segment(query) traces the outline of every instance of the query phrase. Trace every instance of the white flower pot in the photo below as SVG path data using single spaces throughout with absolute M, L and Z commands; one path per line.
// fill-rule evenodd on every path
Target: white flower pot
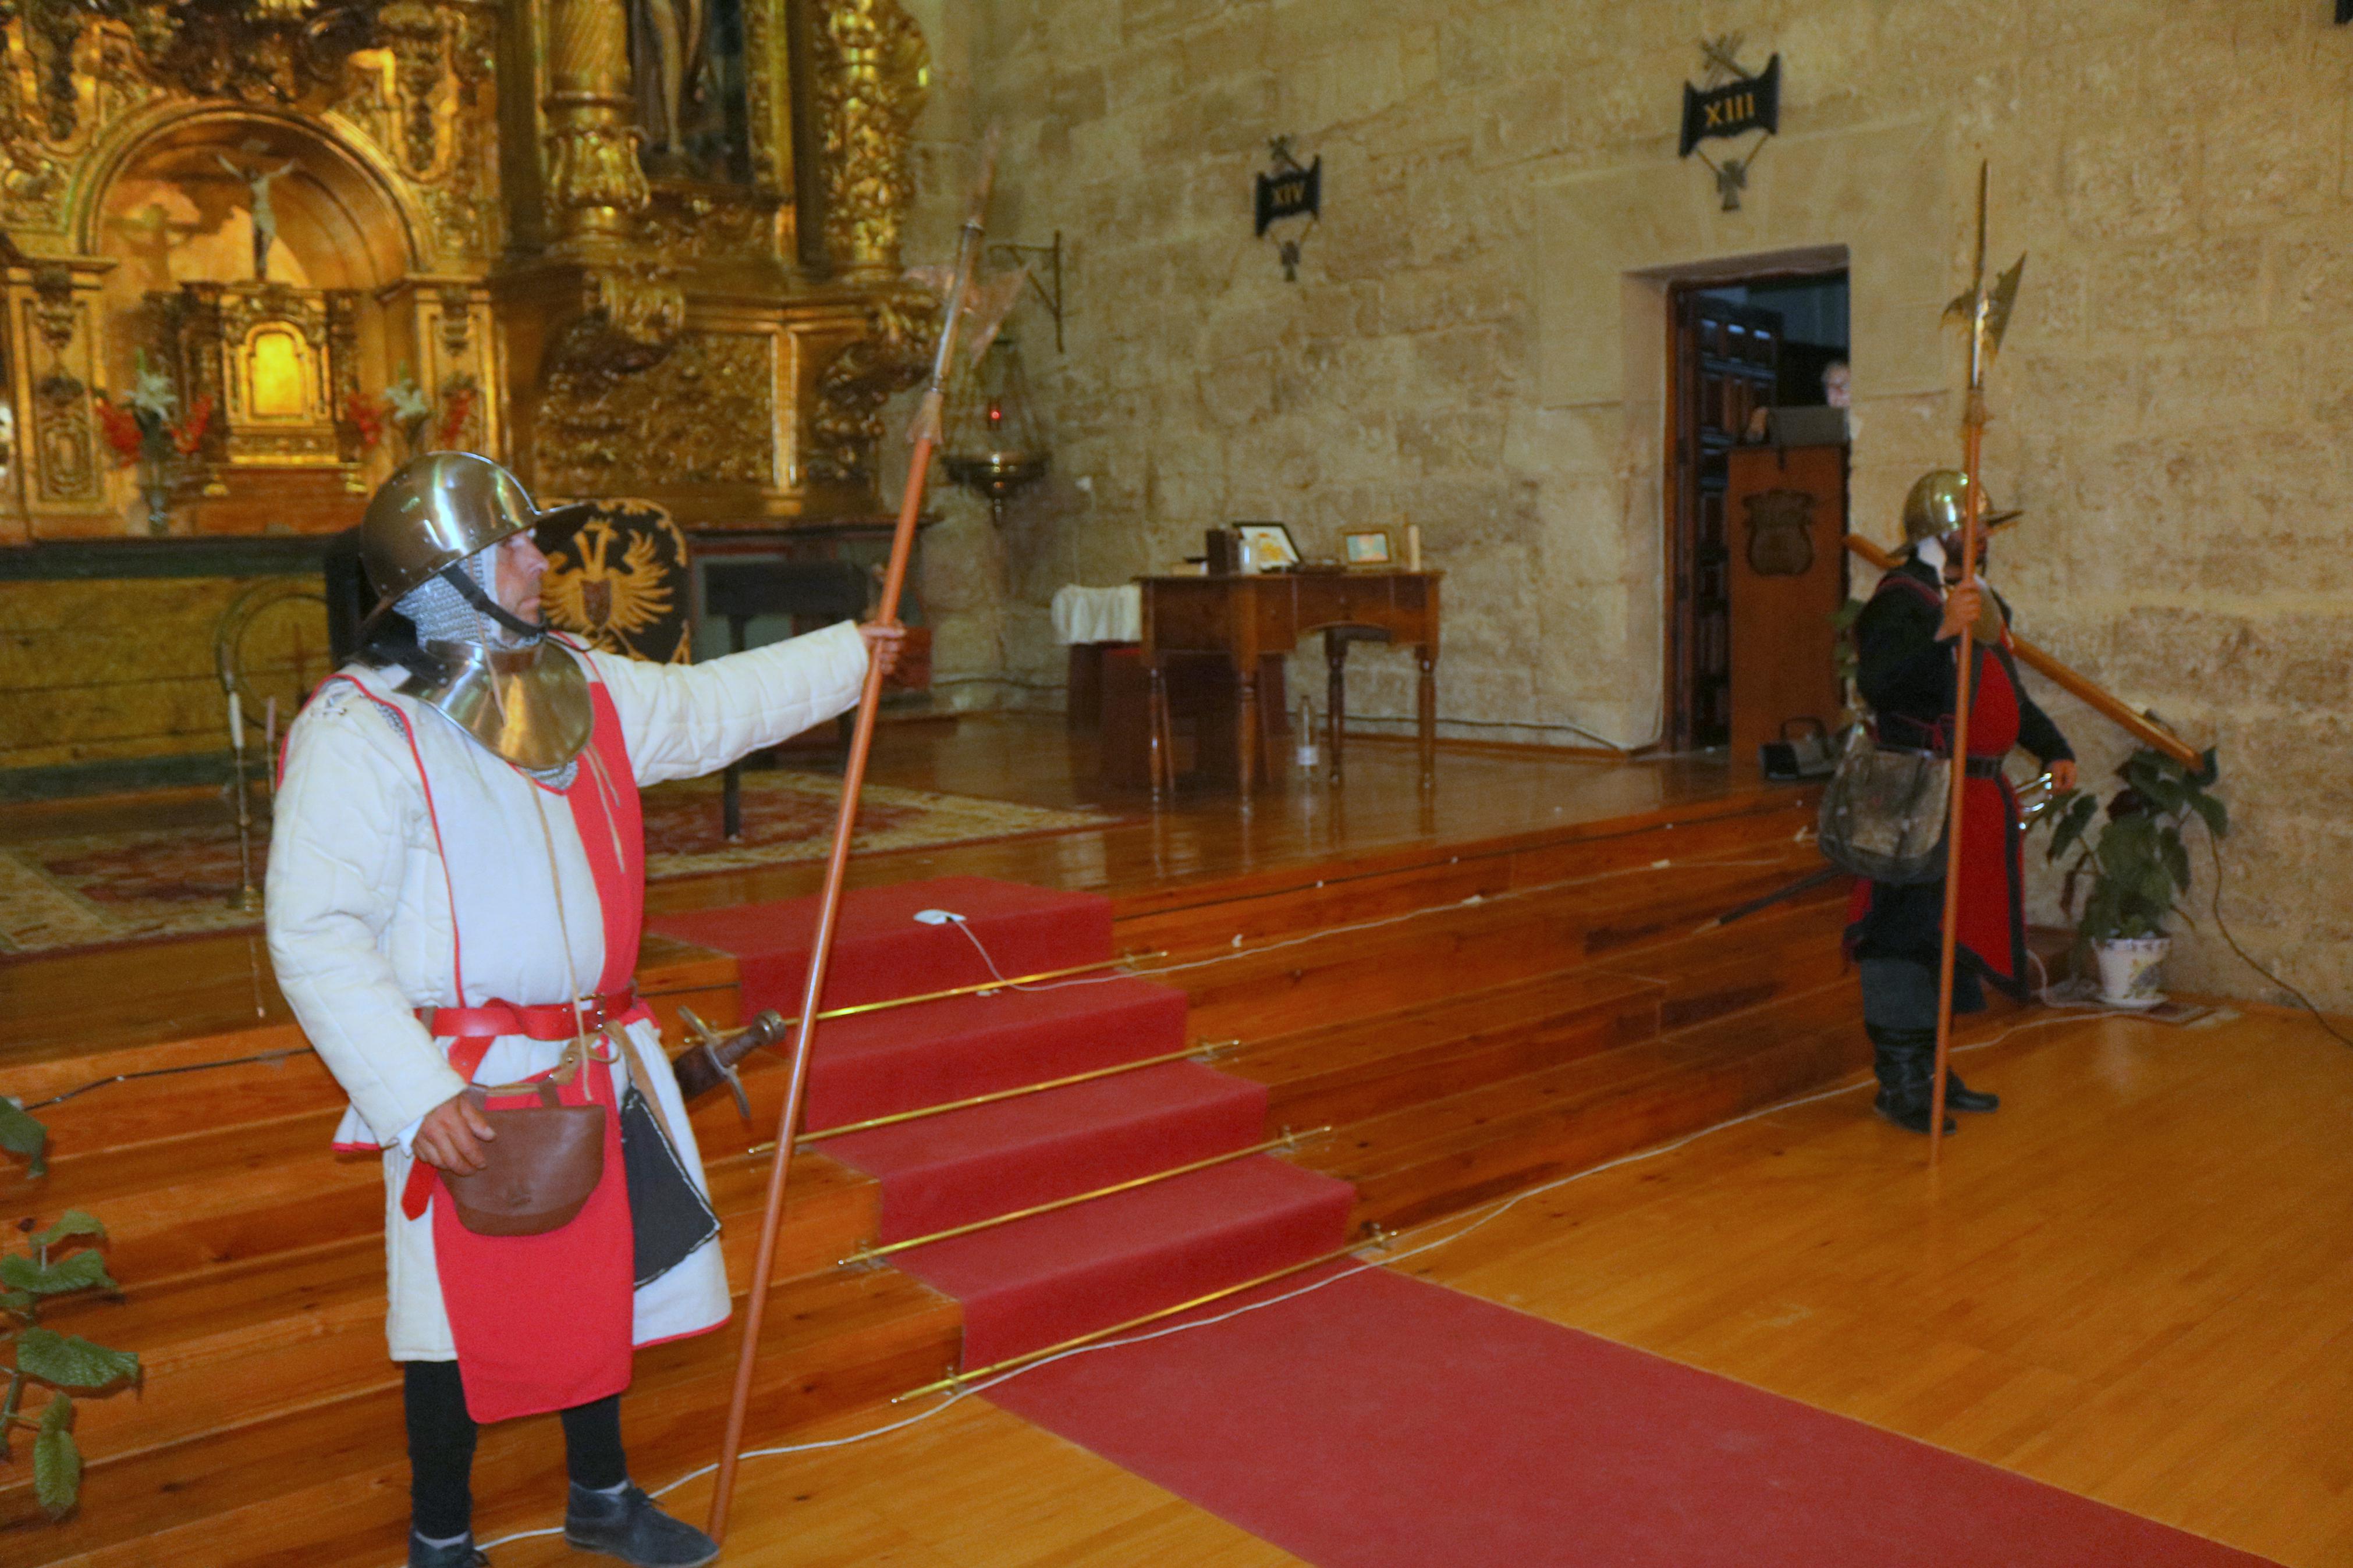
M 2160 967 L 2172 943 L 2168 936 L 2101 940 L 2093 942 L 2101 980 L 2100 1001 L 2111 1006 L 2139 1008 L 2155 1006 L 2165 999 L 2157 988 Z

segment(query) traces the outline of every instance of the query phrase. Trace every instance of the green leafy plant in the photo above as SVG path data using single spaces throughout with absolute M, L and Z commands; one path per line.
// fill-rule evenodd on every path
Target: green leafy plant
M 31 1217 L 19 1222 L 22 1249 L 0 1253 L 0 1354 L 5 1354 L 5 1393 L 0 1395 L 0 1459 L 15 1463 L 14 1437 L 17 1428 L 30 1429 L 36 1497 L 52 1519 L 71 1511 L 79 1498 L 83 1460 L 73 1437 L 74 1394 L 96 1394 L 135 1383 L 141 1373 L 138 1356 L 43 1326 L 39 1319 L 44 1303 L 87 1291 L 117 1289 L 101 1254 L 88 1245 L 105 1239 L 105 1227 L 94 1215 L 74 1208 L 43 1228 Z M 45 1174 L 46 1128 L 14 1102 L 0 1099 L 0 1148 L 27 1160 L 31 1176 Z M 27 1396 L 43 1395 L 37 1413 L 27 1408 Z
M 2190 858 L 2183 833 L 2194 817 L 2218 840 L 2228 834 L 2227 805 L 2211 793 L 2220 777 L 2215 754 L 2210 749 L 2195 772 L 2165 753 L 2145 748 L 2133 753 L 2117 771 L 2124 785 L 2105 805 L 2106 823 L 2094 837 L 2090 832 L 2103 806 L 2096 795 L 2077 790 L 2053 805 L 2054 829 L 2045 857 L 2055 865 L 2073 849 L 2062 889 L 2062 906 L 2074 914 L 2077 891 L 2088 880 L 2078 921 L 2078 936 L 2087 942 L 2165 935 L 2168 919 L 2184 912 L 2176 900 L 2191 886 Z

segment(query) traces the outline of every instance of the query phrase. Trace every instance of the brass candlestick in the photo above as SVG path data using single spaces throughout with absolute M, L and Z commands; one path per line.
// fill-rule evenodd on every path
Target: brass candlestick
M 228 720 L 232 746 L 240 879 L 239 887 L 225 899 L 228 908 L 245 913 L 259 913 L 263 906 L 262 893 L 254 882 L 251 841 L 252 821 L 246 768 L 246 745 L 239 694 L 233 685 L 228 691 Z

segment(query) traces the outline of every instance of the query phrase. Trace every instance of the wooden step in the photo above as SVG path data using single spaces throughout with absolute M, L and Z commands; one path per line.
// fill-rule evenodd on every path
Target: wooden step
M 1579 969 L 1464 996 L 1447 996 L 1369 1019 L 1352 1020 L 1250 1044 L 1214 1063 L 1219 1069 L 1269 1086 L 1269 1131 L 1350 1123 L 1440 1098 L 1497 1079 L 1516 1078 L 1596 1051 L 1612 1048 L 1655 1036 L 1662 988 L 1657 982 Z
M 1282 946 L 1241 950 L 1229 959 L 1147 972 L 1147 976 L 1184 986 L 1193 1000 L 1193 1027 L 1202 1037 L 1239 1036 L 1246 1039 L 1388 1014 L 1427 998 L 1511 984 L 1608 957 L 1617 959 L 1689 936 L 1700 923 L 1746 899 L 1777 889 L 1819 862 L 1810 848 L 1800 855 L 1760 854 L 1733 865 L 1695 864 L 1644 868 L 1517 897 L 1492 899 L 1363 931 L 1320 931 Z
M 406 1506 L 398 1369 L 382 1358 L 379 1339 L 375 1375 L 363 1386 L 310 1401 L 258 1401 L 238 1418 L 185 1437 L 90 1457 L 81 1509 L 63 1524 L 48 1524 L 30 1500 L 28 1479 L 0 1487 L 0 1559 L 34 1564 L 114 1547 L 107 1561 L 180 1563 L 353 1561 L 322 1555 L 258 1558 L 242 1531 L 216 1532 L 217 1515 L 292 1515 L 299 1494 L 342 1499 L 322 1521 L 297 1521 L 306 1538 L 362 1525 L 387 1563 L 396 1561 Z M 821 1417 L 856 1408 L 936 1377 L 959 1353 L 960 1319 L 955 1304 L 897 1271 L 880 1268 L 818 1276 L 781 1286 L 771 1300 L 754 1400 L 754 1441 L 765 1441 Z M 624 1418 L 634 1467 L 649 1477 L 709 1458 L 732 1381 L 737 1339 L 725 1330 L 641 1352 Z M 551 1479 L 559 1497 L 563 1444 L 553 1416 L 485 1427 L 476 1465 L 477 1489 L 487 1495 Z M 207 1544 L 216 1536 L 238 1542 L 233 1558 Z
M 1869 1059 L 1851 985 L 1830 985 L 1671 1036 L 1603 1053 L 1359 1122 L 1295 1158 L 1357 1185 L 1356 1220 L 1398 1227 L 1453 1212 L 1712 1123 L 1838 1075 Z
M 1514 833 L 1447 847 L 1420 843 L 1353 854 L 1342 862 L 1306 860 L 1252 872 L 1191 880 L 1173 877 L 1115 898 L 1115 933 L 1122 952 L 1161 947 L 1183 955 L 1227 947 L 1236 934 L 1249 942 L 1441 904 L 1668 858 L 1690 859 L 1763 845 L 1788 844 L 1812 826 L 1818 804 L 1815 791 L 1778 789 L 1728 795 L 1710 805 Z

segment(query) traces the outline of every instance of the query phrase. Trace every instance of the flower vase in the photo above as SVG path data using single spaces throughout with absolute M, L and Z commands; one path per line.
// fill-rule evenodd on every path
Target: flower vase
M 146 521 L 151 533 L 159 536 L 169 533 L 172 513 L 171 503 L 172 485 L 168 477 L 159 468 L 143 471 L 140 479 L 139 492 L 146 506 Z

